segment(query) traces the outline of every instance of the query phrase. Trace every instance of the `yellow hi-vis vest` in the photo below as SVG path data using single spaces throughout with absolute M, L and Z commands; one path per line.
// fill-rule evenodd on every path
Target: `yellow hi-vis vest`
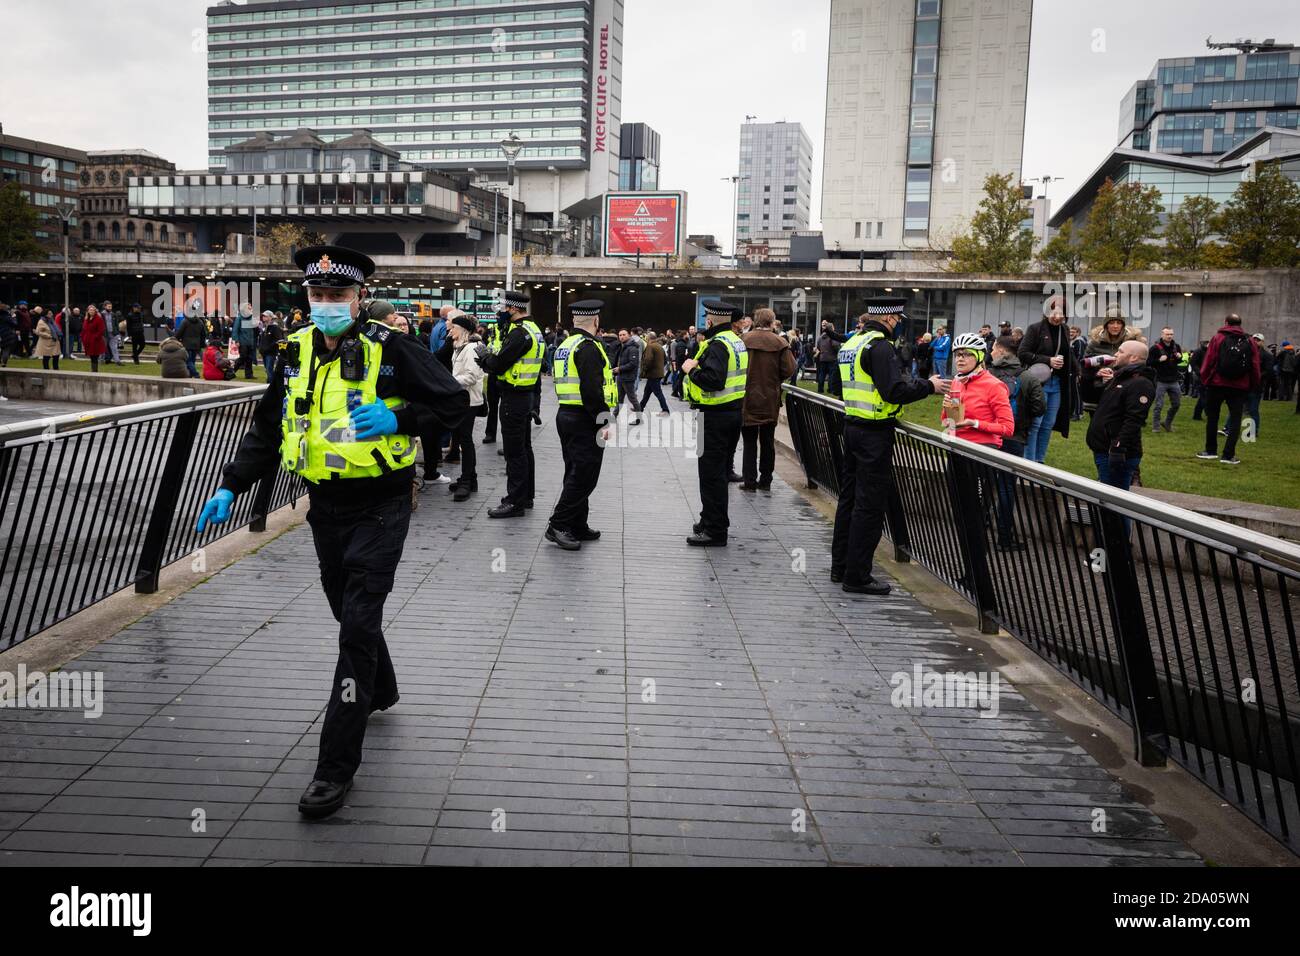
M 726 378 L 722 389 L 715 391 L 703 391 L 687 376 L 683 382 L 683 392 L 687 401 L 698 405 L 715 406 L 742 400 L 745 395 L 748 364 L 747 350 L 740 336 L 728 329 L 702 342 L 694 356 L 697 362 L 701 360 L 712 341 L 722 341 L 728 348 L 728 362 Z
M 903 407 L 885 402 L 876 387 L 870 375 L 860 369 L 860 355 L 877 340 L 885 337 L 877 329 L 856 334 L 844 343 L 837 353 L 842 386 L 842 396 L 847 417 L 871 420 L 884 420 L 897 418 Z
M 580 381 L 575 360 L 578 348 L 588 340 L 598 351 L 603 361 L 603 380 L 602 384 L 604 403 L 610 407 L 616 407 L 618 403 L 618 394 L 607 353 L 600 343 L 581 334 L 573 334 L 564 340 L 554 357 L 554 382 L 558 403 L 562 405 L 581 406 Z
M 500 320 L 497 320 L 490 330 L 487 343 L 488 349 L 492 354 L 497 354 L 500 350 L 502 338 L 501 333 L 501 325 Z
M 520 323 L 531 339 L 531 346 L 528 352 L 505 372 L 498 375 L 499 379 L 512 386 L 522 388 L 529 388 L 536 384 L 540 377 L 543 356 L 545 349 L 544 340 L 540 329 L 531 319 L 524 319 Z M 502 336 L 501 345 L 503 346 L 507 336 Z
M 382 352 L 381 344 L 365 336 L 358 338 L 365 351 L 363 380 L 354 382 L 341 379 L 338 359 L 318 367 L 313 392 L 305 414 L 299 414 L 299 399 L 307 401 L 313 363 L 313 326 L 290 335 L 287 340 L 299 343 L 300 362 L 296 368 L 285 367 L 285 396 L 283 404 L 281 458 L 283 468 L 315 483 L 336 478 L 375 477 L 412 466 L 417 458 L 412 439 L 402 434 L 361 441 L 354 439 L 350 413 L 358 407 L 375 402 Z M 405 400 L 389 397 L 384 403 L 393 410 L 406 406 Z

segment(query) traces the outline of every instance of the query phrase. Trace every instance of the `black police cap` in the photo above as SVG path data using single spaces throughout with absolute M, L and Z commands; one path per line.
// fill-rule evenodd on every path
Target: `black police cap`
M 733 322 L 743 317 L 743 308 L 716 298 L 702 300 L 701 304 L 706 315 L 711 319 L 725 318 Z
M 294 257 L 294 262 L 304 273 L 305 279 L 303 285 L 309 287 L 342 288 L 363 284 L 377 270 L 374 261 L 365 254 L 339 246 L 329 245 L 317 245 L 298 250 Z
M 871 316 L 886 315 L 904 315 L 908 301 L 905 297 L 888 296 L 872 297 L 866 301 L 866 314 Z
M 598 316 L 605 307 L 605 302 L 595 299 L 589 299 L 576 302 L 571 305 L 571 311 L 573 316 L 578 318 Z

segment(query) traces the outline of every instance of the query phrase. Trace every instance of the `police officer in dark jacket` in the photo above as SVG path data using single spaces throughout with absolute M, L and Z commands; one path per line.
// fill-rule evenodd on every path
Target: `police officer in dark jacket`
M 527 314 L 528 298 L 520 293 L 508 290 L 503 297 L 503 309 L 497 316 L 500 327 L 508 324 L 508 331 L 504 331 L 500 351 L 479 356 L 477 360 L 492 379 L 492 387 L 500 393 L 500 422 L 507 468 L 507 492 L 499 506 L 488 512 L 490 518 L 509 518 L 522 516 L 533 507 L 535 492 L 535 463 L 530 425 L 533 413 L 533 393 L 539 381 L 544 345 L 541 331 Z
M 563 489 L 551 518 L 545 537 L 566 551 L 580 550 L 582 542 L 600 539 L 600 532 L 589 527 L 589 498 L 598 484 L 604 450 L 618 397 L 610 363 L 598 335 L 600 314 L 605 304 L 598 300 L 584 300 L 572 305 L 574 332 L 560 343 L 554 354 L 553 377 L 559 409 L 556 420 L 565 466 Z
M 1098 378 L 1106 382 L 1086 435 L 1086 442 L 1093 452 L 1100 482 L 1128 491 L 1142 456 L 1142 434 L 1156 394 L 1156 370 L 1147 365 L 1148 346 L 1135 340 L 1121 344 L 1116 352 L 1114 365 L 1100 370 Z
M 728 507 L 729 473 L 743 424 L 742 411 L 748 365 L 748 354 L 739 334 L 744 310 L 718 299 L 708 299 L 701 303 L 710 326 L 704 334 L 694 356 L 683 363 L 685 398 L 701 412 L 697 466 L 702 512 L 687 543 L 693 546 L 726 546 L 729 528 Z
M 374 262 L 360 253 L 333 245 L 299 250 L 294 260 L 305 273 L 313 325 L 289 337 L 234 460 L 225 466 L 221 488 L 203 508 L 196 531 L 228 521 L 234 499 L 260 481 L 271 481 L 278 464 L 305 479 L 311 504 L 306 518 L 312 529 L 325 594 L 339 626 L 339 656 L 322 729 L 318 762 L 313 780 L 299 800 L 299 811 L 308 818 L 327 816 L 341 807 L 360 763 L 368 715 L 390 707 L 399 700 L 395 674 L 381 628 L 384 603 L 393 585 L 410 520 L 415 457 L 414 438 L 423 417 L 435 416 L 444 428 L 454 427 L 468 411 L 468 393 L 413 337 L 361 319 L 366 278 L 374 272 Z
M 845 409 L 844 438 L 845 451 L 832 545 L 831 579 L 849 593 L 887 595 L 890 586 L 871 577 L 874 555 L 882 534 L 888 497 L 895 493 L 892 468 L 896 421 L 904 406 L 947 391 L 947 384 L 938 374 L 927 380 L 916 380 L 900 369 L 893 343 L 896 329 L 903 320 L 907 300 L 900 297 L 880 297 L 869 300 L 867 313 L 860 318 L 859 331 L 841 345 L 838 352 L 839 372 Z

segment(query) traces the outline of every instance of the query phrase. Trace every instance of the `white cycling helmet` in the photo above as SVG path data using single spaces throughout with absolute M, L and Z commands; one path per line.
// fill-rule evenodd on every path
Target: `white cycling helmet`
M 954 354 L 958 351 L 965 350 L 973 351 L 983 356 L 987 349 L 987 342 L 979 333 L 970 332 L 959 335 L 952 344 L 952 350 Z

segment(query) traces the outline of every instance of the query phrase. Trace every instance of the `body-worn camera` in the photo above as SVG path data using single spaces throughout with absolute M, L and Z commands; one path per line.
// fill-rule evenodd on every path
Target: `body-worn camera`
M 340 352 L 340 375 L 343 380 L 350 381 L 360 381 L 365 377 L 364 356 L 364 347 L 359 339 L 351 338 L 343 341 Z

